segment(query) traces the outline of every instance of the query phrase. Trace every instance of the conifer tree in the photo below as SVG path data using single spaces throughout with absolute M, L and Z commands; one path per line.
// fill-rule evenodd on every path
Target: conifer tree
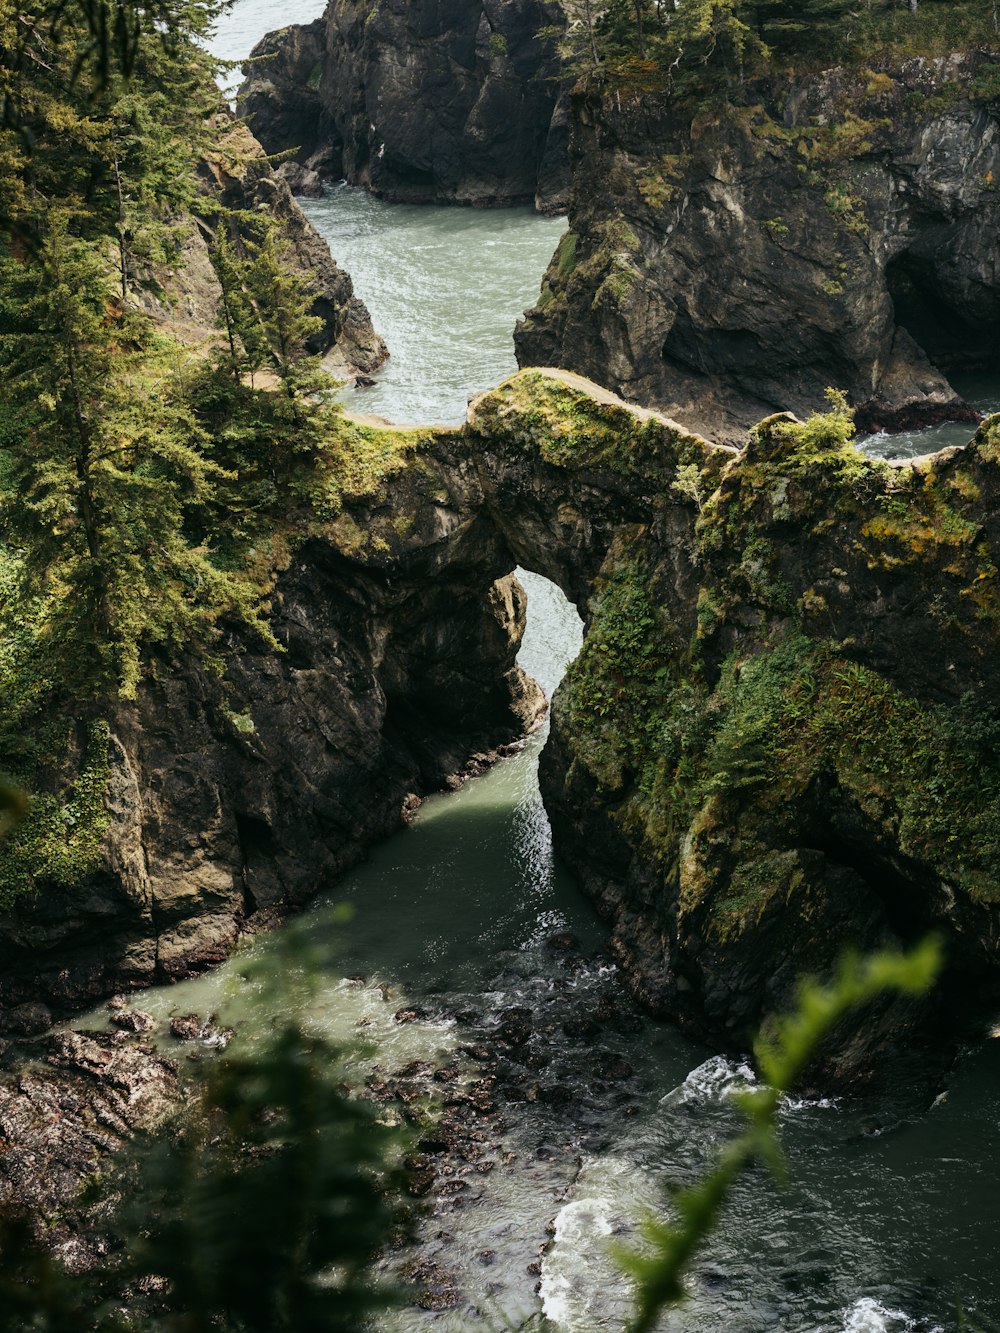
M 249 585 L 216 569 L 207 550 L 189 535 L 193 521 L 210 506 L 225 472 L 207 458 L 207 441 L 180 389 L 168 348 L 158 346 L 139 315 L 122 317 L 115 304 L 112 275 L 102 254 L 70 234 L 68 218 L 55 213 L 40 251 L 30 263 L 6 258 L 0 264 L 0 362 L 3 385 L 0 448 L 4 468 L 0 536 L 20 560 L 25 594 L 40 600 L 49 643 L 65 666 L 67 688 L 79 696 L 95 696 L 110 688 L 129 695 L 136 689 L 142 645 L 167 642 L 209 646 L 217 618 L 227 611 L 258 619 Z

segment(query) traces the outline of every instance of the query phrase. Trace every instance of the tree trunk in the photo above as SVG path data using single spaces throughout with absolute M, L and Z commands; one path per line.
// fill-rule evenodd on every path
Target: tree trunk
M 638 47 L 639 58 L 646 59 L 646 53 L 644 36 L 643 13 L 643 0 L 633 0 L 636 23 Z

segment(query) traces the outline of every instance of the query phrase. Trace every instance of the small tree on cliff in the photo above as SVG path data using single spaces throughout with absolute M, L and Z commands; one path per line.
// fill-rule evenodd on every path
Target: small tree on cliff
M 33 258 L 0 260 L 0 465 L 3 469 L 0 534 L 22 568 L 25 591 L 42 602 L 49 651 L 56 649 L 71 693 L 93 697 L 108 688 L 132 694 L 138 681 L 141 645 L 159 641 L 207 647 L 219 616 L 227 610 L 258 620 L 250 585 L 214 567 L 208 551 L 184 531 L 209 506 L 225 473 L 207 457 L 207 441 L 179 387 L 169 349 L 150 334 L 140 316 L 123 317 L 115 299 L 115 278 L 102 254 L 70 234 L 67 218 L 55 212 Z

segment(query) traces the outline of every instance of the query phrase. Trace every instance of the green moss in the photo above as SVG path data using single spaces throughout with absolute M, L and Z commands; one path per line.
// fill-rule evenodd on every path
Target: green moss
M 689 153 L 661 155 L 656 164 L 637 173 L 636 184 L 643 201 L 652 208 L 659 209 L 682 194 L 682 185 L 685 172 L 692 159 Z
M 15 772 L 14 776 L 31 792 L 28 813 L 0 849 L 0 907 L 9 907 L 16 899 L 44 882 L 74 889 L 100 865 L 102 842 L 110 822 L 105 799 L 109 774 L 109 728 L 103 720 L 86 726 L 76 777 L 63 783 L 57 779 L 52 790 L 31 791 L 38 773 Z M 54 752 L 48 757 L 53 768 L 64 757 L 64 752 Z M 64 743 L 68 738 L 65 729 L 60 735 Z
M 575 269 L 578 241 L 578 237 L 571 229 L 561 237 L 555 256 L 555 261 L 558 277 L 564 282 Z
M 623 475 L 646 478 L 658 503 L 698 503 L 693 494 L 710 495 L 731 452 L 716 447 L 651 414 L 641 413 L 617 401 L 605 402 L 587 389 L 542 371 L 523 370 L 475 402 L 470 413 L 470 428 L 496 441 L 506 441 L 538 452 L 547 463 L 562 467 L 599 466 Z M 674 488 L 678 477 L 682 478 L 680 491 Z
M 838 183 L 829 187 L 824 195 L 824 202 L 828 210 L 837 223 L 851 233 L 862 235 L 868 231 L 868 221 L 865 214 L 863 202 L 856 196 L 852 195 L 847 187 Z
M 491 32 L 489 39 L 489 52 L 492 60 L 501 60 L 506 59 L 508 52 L 508 42 L 506 37 L 503 33 Z
M 376 494 L 387 478 L 406 468 L 420 448 L 436 438 L 437 432 L 424 428 L 404 428 L 369 426 L 343 416 L 325 441 L 316 483 L 310 497 L 314 510 L 323 517 L 339 513 L 345 501 Z
M 575 749 L 589 771 L 611 790 L 621 788 L 628 770 L 643 773 L 659 739 L 661 712 L 675 685 L 671 664 L 677 632 L 664 608 L 658 604 L 641 554 L 628 558 L 597 586 L 590 630 L 578 659 L 569 668 L 560 697 L 560 707 L 566 714 L 573 732 Z

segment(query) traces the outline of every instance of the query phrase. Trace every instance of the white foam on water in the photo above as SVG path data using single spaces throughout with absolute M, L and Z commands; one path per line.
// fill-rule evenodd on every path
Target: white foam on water
M 805 1109 L 837 1109 L 840 1104 L 840 1098 L 796 1098 L 785 1095 L 781 1097 L 780 1105 L 783 1111 L 797 1111 Z
M 734 1094 L 756 1085 L 756 1077 L 750 1065 L 744 1061 L 737 1061 L 720 1055 L 711 1058 L 688 1073 L 684 1082 L 661 1099 L 660 1106 L 671 1107 L 699 1103 L 720 1103 Z
M 889 1308 L 874 1298 L 865 1297 L 860 1299 L 845 1313 L 843 1333 L 914 1333 L 917 1325 L 911 1316 L 902 1311 Z M 929 1333 L 944 1333 L 940 1326 L 934 1327 Z
M 580 1199 L 565 1205 L 556 1216 L 553 1251 L 582 1261 L 576 1270 L 567 1266 L 544 1263 L 539 1295 L 545 1317 L 558 1326 L 573 1328 L 575 1316 L 586 1313 L 589 1296 L 577 1279 L 587 1273 L 590 1267 L 585 1258 L 587 1251 L 592 1249 L 595 1240 L 609 1237 L 613 1231 L 609 1205 L 601 1199 Z
M 543 1259 L 539 1295 L 545 1317 L 554 1328 L 570 1333 L 593 1333 L 597 1329 L 621 1332 L 631 1312 L 632 1288 L 614 1254 L 615 1243 L 631 1249 L 638 1243 L 633 1224 L 643 1215 L 653 1213 L 656 1204 L 662 1200 L 660 1189 L 652 1175 L 638 1162 L 623 1156 L 585 1157 L 573 1187 L 574 1197 L 557 1212 L 553 1240 Z

